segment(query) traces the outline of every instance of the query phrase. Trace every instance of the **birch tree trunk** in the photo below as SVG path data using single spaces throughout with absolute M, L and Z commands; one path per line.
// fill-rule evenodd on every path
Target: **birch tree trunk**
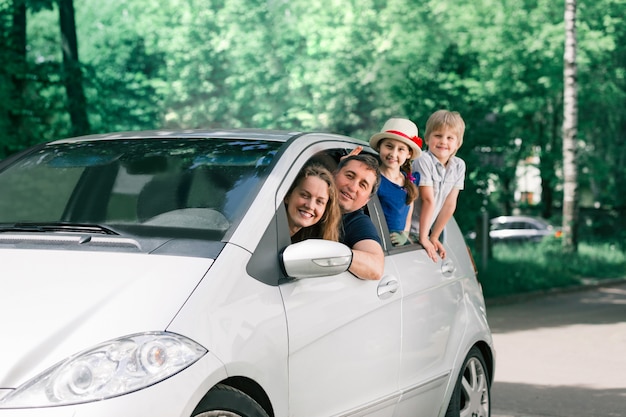
M 576 139 L 578 119 L 577 86 L 576 46 L 576 0 L 565 0 L 565 12 L 564 17 L 565 27 L 564 76 L 564 107 L 563 130 L 563 170 L 564 178 L 563 201 L 563 249 L 567 252 L 577 252 L 577 246 L 577 150 Z

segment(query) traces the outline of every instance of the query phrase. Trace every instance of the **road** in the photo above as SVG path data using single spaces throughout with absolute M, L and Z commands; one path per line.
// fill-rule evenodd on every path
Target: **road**
M 626 417 L 626 283 L 542 297 L 505 305 L 489 305 L 488 310 L 489 323 L 492 329 L 497 357 L 495 379 L 492 388 L 492 417 Z

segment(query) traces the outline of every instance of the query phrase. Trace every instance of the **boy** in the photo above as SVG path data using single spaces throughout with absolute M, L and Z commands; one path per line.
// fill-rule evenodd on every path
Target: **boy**
M 446 110 L 438 110 L 430 116 L 426 124 L 425 141 L 428 146 L 428 151 L 422 153 L 421 157 L 415 160 L 412 165 L 414 171 L 420 173 L 419 188 L 419 196 L 413 212 L 411 232 L 419 234 L 418 238 L 420 243 L 426 250 L 429 257 L 436 263 L 438 254 L 444 260 L 446 255 L 445 250 L 439 239 L 444 227 L 455 211 L 459 191 L 463 189 L 466 167 L 464 161 L 455 155 L 462 144 L 465 128 L 465 124 L 459 113 Z

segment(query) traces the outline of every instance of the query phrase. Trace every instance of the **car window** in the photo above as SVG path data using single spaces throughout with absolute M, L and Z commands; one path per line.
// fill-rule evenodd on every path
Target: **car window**
M 503 222 L 500 222 L 492 224 L 491 229 L 492 230 L 506 230 L 517 229 L 517 230 L 525 228 L 524 223 L 517 222 L 511 221 L 507 221 Z
M 52 144 L 21 158 L 0 173 L 0 223 L 48 223 L 52 222 L 95 223 L 103 225 L 133 225 L 215 229 L 225 233 L 229 226 L 248 206 L 281 144 L 280 142 L 194 139 L 144 139 L 140 140 L 118 140 Z

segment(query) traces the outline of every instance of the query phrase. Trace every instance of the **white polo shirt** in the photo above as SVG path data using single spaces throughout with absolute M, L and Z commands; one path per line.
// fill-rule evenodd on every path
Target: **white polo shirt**
M 412 163 L 412 171 L 419 173 L 420 177 L 418 186 L 428 186 L 433 187 L 433 193 L 435 201 L 435 210 L 428 229 L 430 229 L 442 208 L 446 198 L 454 188 L 461 190 L 464 189 L 464 181 L 466 169 L 465 163 L 461 158 L 454 156 L 449 160 L 447 166 L 444 166 L 430 151 L 426 151 Z M 411 233 L 419 234 L 419 222 L 422 204 L 419 198 L 415 202 L 411 224 Z

